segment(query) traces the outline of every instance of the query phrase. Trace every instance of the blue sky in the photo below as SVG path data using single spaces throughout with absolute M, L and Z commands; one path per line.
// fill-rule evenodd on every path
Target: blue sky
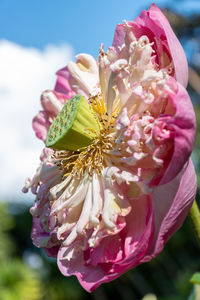
M 99 46 L 102 41 L 106 47 L 111 44 L 115 27 L 117 23 L 121 23 L 124 19 L 129 20 L 133 19 L 138 16 L 141 10 L 145 8 L 147 9 L 151 2 L 147 0 L 124 0 L 120 1 L 114 0 L 80 0 L 76 1 L 60 0 L 28 0 L 0 0 L 0 38 L 4 38 L 25 46 L 43 49 L 48 44 L 54 44 L 58 45 L 65 43 L 72 45 L 75 53 L 87 52 L 97 57 Z M 190 13 L 200 10 L 200 1 L 187 1 L 160 0 L 154 1 L 158 6 L 163 7 L 167 6 L 175 8 L 178 12 Z

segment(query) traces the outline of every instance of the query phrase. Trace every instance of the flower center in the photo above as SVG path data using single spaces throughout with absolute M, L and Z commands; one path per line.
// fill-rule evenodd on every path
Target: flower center
M 54 154 L 55 163 L 63 170 L 63 176 L 66 177 L 70 174 L 79 179 L 87 173 L 90 177 L 95 171 L 99 176 L 103 168 L 109 165 L 110 159 L 110 151 L 114 149 L 116 136 L 115 125 L 116 120 L 119 110 L 118 106 L 114 110 L 110 121 L 108 121 L 108 117 L 105 104 L 100 94 L 89 98 L 89 102 L 83 97 L 87 103 L 88 111 L 91 113 L 87 114 L 88 119 L 87 122 L 91 122 L 91 120 L 88 118 L 92 116 L 92 126 L 87 127 L 82 123 L 80 127 L 85 129 L 82 132 L 90 134 L 91 139 L 89 144 L 85 145 L 76 143 L 79 147 L 73 149 L 70 145 L 75 145 L 75 141 L 73 141 L 77 139 L 77 133 L 71 132 L 75 135 L 72 136 L 65 130 L 63 135 L 57 139 L 59 143 L 56 140 L 56 149 L 60 150 L 62 151 L 55 151 Z M 69 142 L 67 139 L 69 135 L 72 139 L 69 147 Z M 57 119 L 61 118 L 60 116 L 56 116 Z M 82 111 L 77 112 L 81 115 Z M 78 119 L 82 119 L 80 115 Z M 97 124 L 98 129 L 95 128 Z M 62 139 L 60 143 L 59 138 Z M 75 150 L 73 151 L 67 151 L 69 150 Z M 73 128 L 73 124 L 71 127 Z

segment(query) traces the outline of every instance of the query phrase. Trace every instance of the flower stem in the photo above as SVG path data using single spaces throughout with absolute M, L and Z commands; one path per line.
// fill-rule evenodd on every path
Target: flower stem
M 197 240 L 200 246 L 200 213 L 196 200 L 195 200 L 193 204 L 191 209 L 190 210 L 190 216 L 193 227 L 196 237 Z

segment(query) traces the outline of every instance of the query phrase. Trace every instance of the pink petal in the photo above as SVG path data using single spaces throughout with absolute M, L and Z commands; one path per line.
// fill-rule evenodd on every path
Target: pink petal
M 54 90 L 56 94 L 56 96 L 63 95 L 61 94 L 65 95 L 66 100 L 67 99 L 71 99 L 75 94 L 71 87 L 70 80 L 72 80 L 72 77 L 67 67 L 65 67 L 61 69 L 55 74 L 57 75 L 57 79 L 56 84 Z
M 173 31 L 168 21 L 164 15 L 158 7 L 154 4 L 153 3 L 150 7 L 149 12 L 145 12 L 141 14 L 141 19 L 144 16 L 145 21 L 148 20 L 147 23 L 148 24 L 153 27 L 150 27 L 155 34 L 158 27 L 159 28 L 163 31 L 162 35 L 163 33 L 166 36 L 171 54 L 174 64 L 176 76 L 177 81 L 181 83 L 184 87 L 187 87 L 188 81 L 188 66 L 186 57 L 183 49 L 179 41 Z
M 178 83 L 178 90 L 176 95 L 171 95 L 171 99 L 176 111 L 175 116 L 168 119 L 167 123 L 169 127 L 173 129 L 175 134 L 174 141 L 174 148 L 172 157 L 167 169 L 165 172 L 164 176 L 161 180 L 160 184 L 164 184 L 168 182 L 174 178 L 180 171 L 185 163 L 188 159 L 191 153 L 193 147 L 196 127 L 195 120 L 195 115 L 191 101 L 189 96 L 187 92 L 182 85 Z
M 46 138 L 47 134 L 50 124 L 49 120 L 48 119 L 48 114 L 44 111 L 40 111 L 37 116 L 34 117 L 32 123 L 33 128 L 37 137 L 42 140 L 44 141 Z
M 40 218 L 36 217 L 33 217 L 33 221 L 32 234 L 31 236 L 34 244 L 35 245 L 38 247 L 43 247 L 47 246 L 47 245 L 49 241 L 50 237 L 49 233 L 46 232 L 43 227 L 42 227 Z
M 89 259 L 91 259 L 90 263 L 97 266 L 100 263 L 106 263 L 106 261 L 109 261 L 111 263 L 121 260 L 122 258 L 123 253 L 122 244 L 120 240 L 120 235 L 116 234 L 118 235 L 113 236 L 109 236 L 105 238 L 101 241 L 99 246 L 92 249 Z
M 87 265 L 85 262 L 83 252 L 76 252 L 72 259 L 68 260 L 67 261 L 66 256 L 68 252 L 68 248 L 66 247 L 60 247 L 60 249 L 58 253 L 58 258 L 57 260 L 58 266 L 60 270 L 63 275 L 68 276 L 76 275 L 77 278 L 82 286 L 86 291 L 91 292 L 97 288 L 100 284 L 108 282 L 120 276 L 120 274 L 118 273 L 110 274 L 108 275 L 100 266 L 96 267 L 97 266 Z
M 89 264 L 96 265 L 103 264 L 107 264 L 107 260 L 111 264 L 121 260 L 123 257 L 123 251 L 124 251 L 122 242 L 120 234 L 118 233 L 119 234 L 105 236 L 104 238 L 103 235 L 101 240 L 99 239 L 100 243 L 99 246 L 90 249 L 87 254 L 88 256 L 88 260 Z M 117 231 L 119 232 L 126 226 L 125 219 L 126 218 L 120 217 L 122 218 L 119 217 L 117 222 L 119 227 L 122 227 Z
M 116 27 L 114 35 L 113 44 L 112 42 L 113 47 L 117 48 L 116 49 L 121 46 L 123 45 L 125 39 L 126 33 L 125 29 L 124 24 L 118 24 Z
M 114 270 L 120 274 L 124 273 L 127 270 L 136 266 L 144 256 L 148 250 L 151 244 L 154 232 L 154 217 L 153 204 L 149 196 L 145 196 L 140 197 L 140 198 L 133 200 L 133 207 L 131 213 L 126 217 L 127 227 L 122 231 L 121 236 L 124 237 L 124 244 L 125 252 L 124 259 L 118 263 L 114 266 Z
M 157 255 L 161 252 L 165 244 L 172 235 L 180 228 L 190 209 L 194 200 L 197 186 L 195 170 L 191 160 L 189 160 L 185 167 L 178 175 L 174 180 L 165 185 L 162 185 L 154 189 L 153 198 L 154 202 L 155 222 L 155 232 L 151 247 L 148 252 L 146 256 L 141 262 L 148 261 Z
M 58 258 L 57 260 L 58 266 L 62 274 L 66 276 L 76 275 L 80 283 L 83 287 L 83 288 L 89 292 L 93 290 L 98 286 L 96 282 L 104 282 L 109 281 L 104 271 L 100 268 L 99 268 L 92 266 L 85 266 L 84 258 L 83 256 L 83 252 L 77 252 L 72 259 L 68 260 L 66 259 L 66 255 L 68 251 L 68 247 L 60 247 L 60 249 L 58 253 Z

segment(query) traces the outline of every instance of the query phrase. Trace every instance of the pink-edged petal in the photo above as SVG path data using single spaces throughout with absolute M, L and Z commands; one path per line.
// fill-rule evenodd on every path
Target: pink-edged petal
M 69 100 L 75 96 L 76 94 L 77 93 L 73 92 L 66 94 L 61 93 L 57 92 L 55 91 L 56 90 L 52 91 L 59 101 L 63 104 L 65 104 L 67 100 Z
M 117 48 L 122 46 L 124 44 L 126 33 L 124 24 L 118 24 L 116 27 L 114 35 L 113 44 L 112 42 L 113 47 L 117 49 Z
M 60 112 L 63 106 L 63 105 L 59 99 L 56 96 L 53 92 L 54 91 L 46 90 L 48 91 L 44 91 L 41 96 L 41 104 L 44 110 L 45 111 L 55 116 Z
M 122 231 L 115 236 L 106 238 L 100 245 L 92 250 L 92 254 L 86 254 L 86 258 L 81 250 L 81 252 L 74 252 L 73 257 L 68 260 L 67 257 L 69 255 L 70 249 L 66 247 L 61 247 L 58 253 L 58 266 L 61 272 L 66 276 L 76 275 L 80 283 L 86 290 L 90 292 L 97 288 L 101 284 L 112 280 L 118 277 L 132 267 L 136 266 L 143 257 L 150 246 L 154 231 L 154 222 L 151 198 L 145 196 L 134 201 L 135 206 L 127 218 L 127 225 Z M 107 255 L 107 263 L 105 262 Z M 90 264 L 94 262 L 94 265 Z
M 97 266 L 88 265 L 85 261 L 84 252 L 82 251 L 73 252 L 73 245 L 71 248 L 67 247 L 61 246 L 58 252 L 58 254 L 57 263 L 60 270 L 63 275 L 68 276 L 76 275 L 77 278 L 82 286 L 86 291 L 91 292 L 97 288 L 100 284 L 108 282 L 115 279 L 115 278 L 119 277 L 120 273 L 115 273 L 107 274 L 100 266 L 96 267 Z M 66 257 L 72 257 L 68 259 Z
M 168 21 L 164 15 L 158 7 L 154 4 L 152 4 L 149 9 L 148 17 L 147 18 L 147 13 L 145 14 L 144 12 L 144 18 L 146 22 L 148 20 L 152 30 L 154 33 L 154 27 L 156 31 L 158 29 L 156 28 L 161 28 L 163 32 L 164 35 L 166 35 L 167 40 L 171 55 L 172 56 L 175 69 L 176 78 L 178 82 L 179 82 L 185 87 L 187 86 L 188 82 L 188 65 L 186 57 L 183 49 L 179 41 L 173 31 Z M 143 18 L 143 14 L 141 14 L 140 18 Z
M 37 116 L 34 117 L 32 123 L 33 128 L 37 137 L 42 140 L 44 141 L 46 138 L 49 127 L 51 123 L 49 122 L 48 118 L 48 114 L 44 111 L 40 111 Z
M 90 55 L 82 53 L 76 56 L 77 60 L 76 63 L 72 62 L 72 61 L 68 63 L 68 66 L 63 68 L 56 73 L 57 77 L 56 85 L 54 91 L 60 99 L 64 94 L 66 99 L 71 99 L 76 94 L 80 94 L 88 97 L 92 91 L 94 87 L 98 84 L 99 79 L 98 75 L 98 67 L 96 62 L 94 58 Z
M 72 77 L 67 67 L 65 67 L 61 69 L 55 74 L 57 75 L 57 79 L 54 90 L 57 94 L 58 92 L 58 96 L 64 95 L 66 99 L 70 99 L 76 94 L 72 89 L 70 82 L 71 79 L 72 81 Z
M 174 65 L 175 71 L 175 76 L 176 80 L 186 87 L 188 83 L 188 65 L 186 57 L 183 49 L 179 41 L 173 31 L 168 21 L 164 15 L 158 7 L 153 3 L 148 10 L 149 11 L 143 10 L 139 17 L 138 17 L 132 22 L 127 22 L 127 24 L 121 24 L 117 25 L 114 36 L 113 45 L 116 49 L 122 46 L 125 42 L 126 32 L 128 31 L 127 26 L 129 26 L 129 36 L 132 30 L 137 39 L 143 35 L 147 35 L 150 41 L 154 41 L 154 45 L 156 49 L 156 54 L 161 62 L 164 58 L 164 52 L 166 52 L 166 56 L 171 57 Z M 167 47 L 169 48 L 167 51 Z
M 196 192 L 197 185 L 196 180 L 196 176 L 193 164 L 191 160 L 189 160 L 186 165 L 183 169 L 174 180 L 165 185 L 160 186 L 155 188 L 153 195 L 155 218 L 155 232 L 151 247 L 142 262 L 150 260 L 161 252 L 165 244 L 170 237 L 180 228 L 190 209 L 194 200 Z
M 188 159 L 191 153 L 193 147 L 196 127 L 195 116 L 194 110 L 189 96 L 187 92 L 182 85 L 178 83 L 178 90 L 175 96 L 171 95 L 171 100 L 174 106 L 176 111 L 174 117 L 168 119 L 167 124 L 173 130 L 175 135 L 174 140 L 174 145 L 173 154 L 170 162 L 160 183 L 160 184 L 164 184 L 168 182 L 174 178 L 180 171 L 185 163 Z
M 98 268 L 94 266 L 86 266 L 84 260 L 84 256 L 82 250 L 81 252 L 77 251 L 74 255 L 73 253 L 73 258 L 69 259 L 66 259 L 66 256 L 69 255 L 69 251 L 72 250 L 67 247 L 61 246 L 58 253 L 58 258 L 57 260 L 58 266 L 62 274 L 66 276 L 76 275 L 80 283 L 86 291 L 90 292 L 96 288 L 99 284 L 103 282 L 110 281 L 104 271 L 100 268 Z
M 77 60 L 76 63 L 75 63 L 71 61 L 68 63 L 68 70 L 72 76 L 72 80 L 70 82 L 73 89 L 77 94 L 79 94 L 83 95 L 87 97 L 90 96 L 90 95 L 97 86 L 99 82 L 99 75 L 97 62 L 95 60 L 92 56 L 87 54 L 82 53 L 76 56 Z

